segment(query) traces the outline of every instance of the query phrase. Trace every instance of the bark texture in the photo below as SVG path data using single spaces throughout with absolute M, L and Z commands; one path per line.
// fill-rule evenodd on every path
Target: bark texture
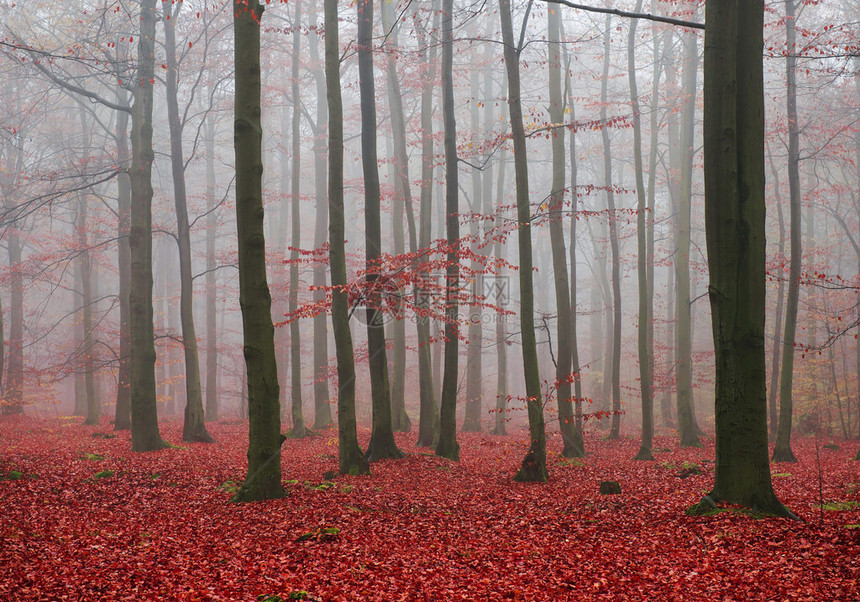
M 240 299 L 243 327 L 243 348 L 246 366 L 249 428 L 248 471 L 240 490 L 233 497 L 234 502 L 243 502 L 279 498 L 285 495 L 281 480 L 281 446 L 279 390 L 269 287 L 267 282 L 262 194 L 262 149 L 260 39 L 260 22 L 264 8 L 255 0 L 237 0 L 234 7 L 235 72 L 234 142 L 236 173 L 236 208 Z

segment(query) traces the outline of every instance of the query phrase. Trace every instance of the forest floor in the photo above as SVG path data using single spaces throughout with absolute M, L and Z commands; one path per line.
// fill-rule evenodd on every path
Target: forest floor
M 710 517 L 687 517 L 683 512 L 713 485 L 713 441 L 701 449 L 680 450 L 674 437 L 656 437 L 656 462 L 632 461 L 639 444 L 633 436 L 604 442 L 600 432 L 587 435 L 587 459 L 569 462 L 559 457 L 560 436 L 550 436 L 550 483 L 521 485 L 510 480 L 528 446 L 525 429 L 507 437 L 460 433 L 461 463 L 437 458 L 414 446 L 415 433 L 396 435 L 406 459 L 372 464 L 372 476 L 324 478 L 325 472 L 337 469 L 336 432 L 329 430 L 312 439 L 286 441 L 283 447 L 283 477 L 290 496 L 278 501 L 238 505 L 227 502 L 245 473 L 247 425 L 226 421 L 209 425 L 216 444 L 181 444 L 181 423 L 164 421 L 161 435 L 178 447 L 145 454 L 131 453 L 129 432 L 113 433 L 107 421 L 98 427 L 83 427 L 80 418 L 5 417 L 0 424 L 0 600 L 253 600 L 269 597 L 320 600 L 859 600 L 860 592 L 860 462 L 852 461 L 858 442 L 839 443 L 839 449 L 820 448 L 821 509 L 815 440 L 799 437 L 792 446 L 801 463 L 772 466 L 776 494 L 803 520 L 762 519 L 730 511 Z M 602 480 L 620 481 L 621 495 L 600 495 L 597 490 Z

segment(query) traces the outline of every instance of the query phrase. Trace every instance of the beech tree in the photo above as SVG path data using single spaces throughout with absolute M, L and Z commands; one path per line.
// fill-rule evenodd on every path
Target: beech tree
M 704 144 L 706 235 L 710 276 L 709 292 L 716 359 L 716 450 L 715 481 L 713 489 L 691 511 L 704 512 L 721 502 L 734 503 L 779 516 L 794 517 L 777 498 L 772 487 L 768 453 L 765 395 L 766 383 L 764 344 L 765 300 L 764 103 L 762 61 L 749 58 L 762 56 L 764 0 L 710 0 L 706 3 L 704 72 Z
M 274 343 L 274 329 L 271 316 L 271 300 L 266 275 L 265 248 L 262 195 L 262 143 L 260 57 L 260 23 L 265 8 L 256 0 L 236 0 L 234 7 L 234 43 L 235 89 L 234 138 L 236 181 L 236 206 L 240 299 L 243 328 L 243 348 L 246 367 L 249 423 L 248 472 L 242 485 L 231 501 L 240 502 L 279 498 L 285 495 L 281 480 L 281 446 L 279 390 Z
M 132 449 L 136 451 L 153 451 L 165 447 L 158 426 L 156 399 L 155 360 L 152 295 L 152 164 L 154 156 L 152 144 L 152 125 L 156 12 L 156 0 L 142 0 L 140 4 L 140 34 L 138 40 L 137 72 L 135 78 L 131 141 L 132 159 L 129 173 L 131 185 L 131 213 L 129 243 L 131 262 L 129 294 L 130 373 Z
M 299 56 L 301 48 L 301 2 L 296 2 L 293 26 L 293 40 L 291 74 L 291 93 L 293 108 L 291 124 L 292 154 L 291 194 L 290 199 L 292 230 L 291 236 L 289 298 L 289 312 L 294 316 L 298 306 L 299 273 L 298 252 L 301 242 L 300 185 L 301 146 L 300 130 L 301 108 L 299 78 Z M 290 354 L 291 382 L 290 391 L 293 426 L 289 434 L 293 438 L 301 438 L 311 434 L 305 426 L 302 403 L 301 336 L 299 319 L 294 317 L 290 322 Z
M 571 374 L 572 364 L 572 340 L 571 307 L 567 260 L 564 237 L 563 222 L 565 195 L 565 172 L 564 133 L 554 131 L 552 135 L 552 185 L 548 203 L 550 215 L 550 229 L 557 312 L 557 352 L 555 376 L 559 426 L 563 441 L 562 456 L 567 457 L 584 457 L 584 449 L 581 433 L 577 426 L 571 401 L 571 380 L 577 376 Z M 560 11 L 550 9 L 547 14 L 549 62 L 548 60 L 550 102 L 549 117 L 552 124 L 563 124 L 564 105 L 561 86 Z M 571 190 L 571 196 L 575 195 L 575 190 Z
M 526 158 L 526 140 L 522 115 L 519 64 L 519 55 L 522 49 L 522 42 L 514 43 L 510 0 L 499 0 L 499 9 L 508 82 L 508 102 L 514 153 L 516 187 L 521 304 L 520 317 L 524 373 L 526 389 L 530 436 L 530 448 L 513 480 L 547 482 L 548 476 L 546 465 L 546 438 L 534 324 L 534 297 L 532 267 L 531 212 L 528 190 L 528 166 Z M 522 26 L 523 31 L 528 20 L 528 10 Z
M 379 277 L 381 249 L 380 190 L 376 144 L 376 107 L 375 103 L 372 37 L 373 25 L 373 0 L 359 0 L 357 4 L 358 18 L 357 47 L 361 103 L 361 139 L 362 163 L 365 191 L 366 266 L 367 275 L 368 304 L 366 309 L 369 363 L 373 414 L 371 438 L 365 455 L 369 461 L 389 458 L 399 458 L 403 455 L 394 440 L 384 325 L 381 322 L 381 294 L 377 284 Z
M 610 60 L 611 18 L 608 13 L 605 20 L 603 72 L 601 80 L 600 105 L 601 134 L 604 154 L 604 177 L 611 258 L 612 318 L 610 381 L 611 385 L 612 412 L 610 438 L 617 439 L 620 435 L 621 391 L 620 374 L 621 346 L 621 323 L 622 313 L 620 256 L 618 236 L 618 220 L 613 183 L 611 140 L 607 120 L 607 98 Z M 604 374 L 604 380 L 608 375 Z
M 419 55 L 422 65 L 420 122 L 422 135 L 421 144 L 421 182 L 419 206 L 419 232 L 418 248 L 425 249 L 429 247 L 431 236 L 434 148 L 433 131 L 433 92 L 436 69 L 436 45 L 427 45 L 425 31 L 416 11 L 414 21 L 419 47 Z M 431 358 L 429 304 L 429 297 L 426 283 L 415 287 L 415 302 L 419 315 L 416 321 L 419 361 L 419 431 L 417 445 L 430 448 L 439 435 L 439 409 L 437 405 Z M 416 262 L 416 270 L 421 274 L 425 273 L 426 255 L 420 254 Z M 438 0 L 431 2 L 434 25 L 439 22 Z
M 328 149 L 326 136 L 328 115 L 325 70 L 319 55 L 319 41 L 323 36 L 322 28 L 317 26 L 317 2 L 310 14 L 309 25 L 312 33 L 309 40 L 309 49 L 311 60 L 317 67 L 313 71 L 316 90 L 316 121 L 313 127 L 314 139 L 313 147 L 314 161 L 315 204 L 316 208 L 314 235 L 314 249 L 321 249 L 328 239 L 327 159 Z M 314 416 L 313 430 L 322 429 L 332 425 L 331 402 L 328 379 L 328 342 L 327 317 L 323 311 L 313 317 L 313 368 Z M 319 260 L 313 267 L 313 302 L 324 303 L 326 296 L 326 265 Z
M 653 422 L 652 358 L 653 350 L 649 343 L 650 327 L 652 316 L 652 298 L 649 293 L 650 284 L 648 270 L 649 253 L 646 226 L 646 195 L 643 170 L 641 121 L 635 59 L 635 41 L 638 19 L 632 19 L 628 36 L 628 77 L 633 115 L 633 146 L 637 199 L 637 249 L 638 303 L 639 321 L 637 330 L 638 338 L 638 352 L 642 422 L 640 448 L 634 458 L 644 460 L 653 460 L 652 443 L 654 429 Z M 642 8 L 642 0 L 637 0 L 634 11 L 638 13 Z
M 166 94 L 170 141 L 171 170 L 173 182 L 173 192 L 177 223 L 177 243 L 179 254 L 180 298 L 180 315 L 185 366 L 185 387 L 186 399 L 182 437 L 184 441 L 214 442 L 205 425 L 197 339 L 193 313 L 193 288 L 191 250 L 191 227 L 188 215 L 185 169 L 186 165 L 183 148 L 183 131 L 185 123 L 185 115 L 180 116 L 178 100 L 178 74 L 179 62 L 177 58 L 176 23 L 183 2 L 170 3 L 164 1 L 163 6 L 167 76 L 166 81 Z
M 389 0 L 382 0 L 380 13 L 383 32 L 390 46 L 385 64 L 387 96 L 391 121 L 393 149 L 392 168 L 394 179 L 394 195 L 392 206 L 393 251 L 395 255 L 402 255 L 405 251 L 403 217 L 408 213 L 410 245 L 410 253 L 417 253 L 417 236 L 414 216 L 412 210 L 411 185 L 409 179 L 409 167 L 406 143 L 406 128 L 401 91 L 397 68 L 397 55 L 400 51 L 398 41 L 399 27 L 396 22 L 393 3 Z M 405 408 L 406 374 L 406 324 L 401 313 L 404 305 L 401 299 L 403 291 L 396 291 L 395 318 L 390 324 L 393 339 L 391 385 L 391 408 L 393 429 L 408 433 L 411 429 L 411 422 Z
M 459 188 L 453 79 L 453 0 L 442 0 L 442 36 L 441 81 L 444 131 L 445 183 L 445 218 L 448 249 L 445 282 L 444 366 L 440 406 L 439 438 L 436 444 L 436 455 L 459 461 L 459 445 L 456 439 L 456 402 L 458 374 L 459 319 L 458 315 L 459 261 L 456 250 L 459 240 Z
M 802 249 L 801 232 L 801 199 L 799 165 L 800 157 L 800 127 L 798 120 L 796 72 L 796 21 L 797 13 L 795 0 L 785 0 L 786 56 L 786 97 L 788 140 L 788 169 L 790 224 L 790 262 L 784 332 L 782 339 L 782 346 L 779 388 L 779 416 L 773 458 L 773 462 L 798 462 L 790 446 L 793 407 L 792 398 L 793 394 L 794 354 L 801 272 Z
M 369 464 L 358 443 L 356 430 L 354 353 L 349 321 L 349 306 L 346 270 L 343 165 L 343 112 L 340 73 L 340 62 L 338 0 L 324 0 L 325 54 L 325 68 L 328 115 L 329 170 L 328 177 L 330 262 L 332 291 L 332 326 L 336 348 L 338 383 L 338 446 L 340 474 L 368 474 Z

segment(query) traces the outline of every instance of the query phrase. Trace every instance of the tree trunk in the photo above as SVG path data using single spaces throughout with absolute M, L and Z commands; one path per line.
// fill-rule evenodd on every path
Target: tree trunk
M 676 332 L 676 354 L 678 431 L 681 447 L 702 447 L 697 435 L 693 403 L 692 376 L 692 343 L 691 320 L 690 269 L 692 178 L 696 84 L 698 57 L 696 33 L 688 30 L 683 37 L 684 53 L 682 82 L 684 99 L 682 108 L 678 150 L 679 154 L 680 181 L 678 185 L 677 248 L 675 264 L 676 276 L 675 288 Z
M 217 203 L 215 196 L 215 123 L 211 112 L 207 117 L 205 146 L 206 146 L 207 218 L 206 249 L 206 398 L 205 418 L 208 422 L 218 420 L 219 403 L 218 388 L 218 347 L 216 321 L 218 296 L 216 262 L 215 255 L 218 224 Z
M 441 398 L 439 439 L 436 448 L 436 455 L 459 461 L 459 445 L 456 439 L 456 411 L 458 376 L 459 317 L 458 312 L 459 272 L 459 260 L 456 250 L 459 244 L 459 192 L 455 110 L 453 87 L 453 0 L 442 0 L 442 36 L 441 81 L 443 102 L 444 146 L 446 181 L 446 226 L 448 249 L 445 288 L 446 320 L 444 330 L 444 368 Z
M 84 341 L 85 335 L 83 325 L 83 294 L 82 269 L 73 269 L 74 275 L 72 297 L 73 306 L 80 308 L 80 315 L 75 315 L 74 326 L 74 343 L 76 347 L 73 357 L 74 399 L 73 416 L 85 417 L 87 412 L 87 402 L 85 376 L 85 369 L 82 365 L 80 352 L 84 347 Z
M 132 451 L 151 451 L 162 449 L 165 445 L 159 433 L 156 402 L 155 361 L 152 296 L 152 195 L 151 172 L 154 155 L 152 144 L 152 123 L 156 10 L 156 0 L 141 0 L 140 31 L 138 47 L 138 68 L 132 112 L 132 160 L 130 172 L 131 193 L 131 216 L 129 236 L 130 265 L 129 302 L 130 366 Z
M 385 336 L 382 309 L 382 298 L 377 286 L 381 249 L 380 186 L 377 161 L 376 110 L 374 94 L 373 43 L 373 0 L 360 0 L 357 4 L 358 21 L 357 42 L 361 105 L 361 144 L 365 194 L 365 210 L 367 293 L 368 301 L 367 312 L 368 358 L 370 373 L 373 417 L 371 437 L 366 453 L 367 461 L 403 457 L 402 453 L 394 442 Z
M 291 84 L 292 113 L 291 128 L 292 145 L 290 206 L 291 210 L 291 235 L 289 297 L 289 311 L 292 318 L 289 324 L 290 334 L 290 356 L 292 429 L 289 436 L 293 438 L 302 438 L 311 434 L 305 426 L 303 411 L 302 384 L 302 362 L 300 320 L 295 316 L 298 309 L 299 263 L 298 250 L 301 246 L 300 184 L 301 171 L 300 104 L 299 75 L 301 43 L 301 2 L 296 2 L 293 29 Z
M 513 32 L 510 0 L 499 0 L 499 10 L 504 48 L 504 56 L 508 80 L 508 101 L 514 156 L 516 183 L 521 311 L 520 317 L 524 374 L 526 389 L 530 436 L 530 448 L 513 480 L 526 481 L 546 482 L 548 478 L 546 463 L 546 439 L 534 323 L 534 299 L 531 227 L 531 210 L 529 201 L 527 151 L 521 104 L 519 61 L 520 48 L 515 45 Z M 523 29 L 527 23 L 528 12 L 524 18 Z
M 170 135 L 171 163 L 175 205 L 177 220 L 177 237 L 179 252 L 180 298 L 180 315 L 185 365 L 185 383 L 186 399 L 182 437 L 182 441 L 214 442 L 214 438 L 208 433 L 205 425 L 199 361 L 198 345 L 193 316 L 193 287 L 190 228 L 187 208 L 184 155 L 182 145 L 183 124 L 181 120 L 178 103 L 175 23 L 182 3 L 163 3 L 166 61 L 167 69 L 166 88 L 167 110 Z
M 243 348 L 246 366 L 249 426 L 248 471 L 244 482 L 231 501 L 241 502 L 279 498 L 285 495 L 281 482 L 281 446 L 279 390 L 271 313 L 271 301 L 266 274 L 265 239 L 263 229 L 262 178 L 263 174 L 260 63 L 260 23 L 264 9 L 257 0 L 248 0 L 246 4 L 236 2 L 234 17 L 235 112 L 234 117 L 234 140 L 236 175 L 236 205 L 240 303 L 243 325 Z
M 795 336 L 796 332 L 802 257 L 801 232 L 801 197 L 799 171 L 799 130 L 797 104 L 796 67 L 796 11 L 795 0 L 785 0 L 786 16 L 786 75 L 787 81 L 786 94 L 788 130 L 788 169 L 790 220 L 790 252 L 791 252 L 784 333 L 782 343 L 782 362 L 780 374 L 779 397 L 779 414 L 776 439 L 772 458 L 773 462 L 797 462 L 790 445 L 793 411 L 792 394 Z
M 6 230 L 6 245 L 9 263 L 10 306 L 9 311 L 9 338 L 3 345 L 8 351 L 5 362 L 6 374 L 0 414 L 5 415 L 18 415 L 24 413 L 24 382 L 23 337 L 24 312 L 23 301 L 23 275 L 21 271 L 22 247 L 19 222 L 10 224 Z M 0 175 L 5 208 L 9 213 L 15 206 L 13 200 L 15 179 L 21 172 L 23 160 L 23 147 L 17 146 L 15 159 L 9 158 L 6 164 L 14 169 L 7 169 Z M 25 139 L 23 133 L 19 132 L 21 140 Z
M 119 352 L 114 430 L 129 430 L 131 426 L 131 414 L 129 316 L 130 256 L 129 239 L 131 192 L 129 176 L 127 169 L 129 160 L 128 133 L 129 112 L 118 110 L 116 129 L 117 161 L 123 170 L 117 176 L 118 254 L 119 290 L 119 312 L 120 316 L 119 337 Z M 123 106 L 128 106 L 128 93 L 120 87 L 117 92 L 118 99 Z
M 390 1 L 381 0 L 381 17 L 386 43 L 390 48 L 386 62 L 386 78 L 394 151 L 392 166 L 394 173 L 394 191 L 392 224 L 393 230 L 394 255 L 401 255 L 405 253 L 404 214 L 408 205 L 411 211 L 411 187 L 409 176 L 405 121 L 397 69 L 398 37 L 398 27 L 394 13 L 394 7 Z M 405 403 L 406 359 L 406 323 L 401 314 L 403 306 L 401 299 L 402 291 L 396 291 L 395 319 L 391 324 L 393 347 L 391 390 L 391 401 L 392 421 L 394 430 L 408 433 L 411 429 L 411 422 L 406 412 Z M 416 241 L 411 250 L 415 252 Z
M 462 428 L 463 432 L 482 432 L 481 415 L 483 402 L 482 395 L 482 349 L 483 343 L 482 308 L 479 302 L 475 302 L 468 308 L 466 383 L 465 415 Z M 470 103 L 470 126 L 473 136 L 477 137 L 480 126 L 479 115 L 479 73 L 473 68 L 470 77 L 470 95 L 472 99 Z M 483 195 L 482 189 L 483 181 L 481 170 L 478 166 L 473 166 L 470 176 L 472 187 L 470 211 L 473 215 L 482 211 L 481 203 Z M 471 296 L 474 301 L 479 301 L 483 286 L 480 262 L 474 257 L 470 262 L 471 280 Z M 470 220 L 470 230 L 469 235 L 474 245 L 479 237 L 479 222 L 473 216 Z
M 613 318 L 612 322 L 611 381 L 612 415 L 609 439 L 617 439 L 620 435 L 621 394 L 620 381 L 621 339 L 621 320 L 620 259 L 616 210 L 613 186 L 611 145 L 608 126 L 606 123 L 610 43 L 611 35 L 611 17 L 607 14 L 605 23 L 603 73 L 601 80 L 601 103 L 600 110 L 601 130 L 604 152 L 604 182 L 606 193 L 610 246 L 612 258 L 611 278 L 612 290 Z
M 557 399 L 559 427 L 563 443 L 562 456 L 567 458 L 582 457 L 584 453 L 581 437 L 577 437 L 576 424 L 572 402 L 572 380 L 576 375 L 572 374 L 571 325 L 571 306 L 567 259 L 564 237 L 565 172 L 564 131 L 552 133 L 552 179 L 548 205 L 550 216 L 549 226 L 557 313 L 557 345 L 555 383 Z M 564 103 L 561 86 L 561 77 L 560 10 L 549 10 L 547 14 L 549 117 L 552 124 L 561 124 L 564 120 Z
M 644 181 L 642 151 L 641 119 L 636 76 L 635 51 L 635 39 L 638 20 L 632 19 L 628 36 L 628 76 L 633 116 L 633 147 L 637 196 L 637 256 L 638 294 L 638 326 L 637 330 L 642 423 L 640 447 L 634 459 L 641 460 L 653 460 L 652 445 L 654 428 L 653 421 L 652 362 L 649 340 L 649 329 L 652 319 L 652 308 L 649 293 L 648 266 L 648 251 L 646 225 L 647 201 Z M 637 0 L 634 12 L 641 12 L 643 0 Z
M 778 413 L 777 404 L 780 373 L 780 353 L 782 345 L 780 336 L 782 329 L 785 300 L 785 291 L 784 278 L 780 274 L 777 284 L 778 288 L 774 330 L 771 360 L 771 375 L 768 393 L 769 441 L 775 441 L 778 425 Z M 772 156 L 768 156 L 773 176 L 774 199 L 777 207 L 779 238 L 778 257 L 780 261 L 785 255 L 785 235 L 783 201 L 780 191 L 779 173 L 773 162 Z
M 768 454 L 766 411 L 766 378 L 764 344 L 765 306 L 765 191 L 764 160 L 764 105 L 762 61 L 755 59 L 763 53 L 763 0 L 730 0 L 706 4 L 704 118 L 705 217 L 716 372 L 715 392 L 716 432 L 715 482 L 712 491 L 690 511 L 706 511 L 722 501 L 781 516 L 794 516 L 778 500 L 772 487 Z
M 651 405 L 651 426 L 653 434 L 654 422 L 654 390 L 655 368 L 654 333 L 654 310 L 655 274 L 654 255 L 655 247 L 654 230 L 656 203 L 656 180 L 658 141 L 658 115 L 660 83 L 660 76 L 662 69 L 662 58 L 660 50 L 660 39 L 655 28 L 652 28 L 654 64 L 652 70 L 652 84 L 650 114 L 650 139 L 648 169 L 648 179 L 647 212 L 645 220 L 646 238 L 646 294 L 649 317 L 647 325 L 647 356 L 649 360 L 649 365 Z M 657 3 L 652 0 L 652 7 Z M 661 405 L 661 412 L 666 410 Z M 662 416 L 665 423 L 667 417 Z
M 433 132 L 433 86 L 436 69 L 436 45 L 431 45 L 427 49 L 425 32 L 416 12 L 415 21 L 415 28 L 418 38 L 419 53 L 423 66 L 421 102 L 422 160 L 420 203 L 420 219 L 418 248 L 424 250 L 430 246 L 431 234 L 434 149 Z M 419 313 L 416 323 L 418 342 L 419 366 L 419 388 L 420 404 L 418 446 L 432 447 L 439 434 L 439 411 L 437 407 L 431 360 L 429 293 L 426 287 L 418 285 L 415 291 L 415 303 Z M 415 270 L 424 277 L 426 273 L 426 257 L 420 253 Z M 434 10 L 434 23 L 439 20 L 439 12 Z M 431 7 L 435 9 L 438 3 L 434 0 Z
M 316 121 L 313 144 L 316 212 L 315 220 L 314 249 L 320 249 L 326 244 L 328 225 L 327 176 L 326 171 L 327 151 L 326 138 L 327 107 L 325 73 L 321 69 L 314 69 L 314 75 L 317 96 Z M 328 378 L 328 332 L 325 312 L 320 311 L 313 318 L 313 354 L 314 430 L 327 428 L 333 425 Z M 313 267 L 313 302 L 324 303 L 326 296 L 326 265 L 321 261 L 316 261 Z M 311 33 L 309 40 L 309 48 L 311 59 L 314 64 L 319 64 L 319 43 L 322 33 L 317 26 L 317 3 L 309 13 Z
M 569 112 L 569 144 L 571 212 L 569 231 L 569 247 L 570 291 L 569 295 L 571 370 L 573 378 L 574 413 L 574 429 L 573 434 L 574 448 L 579 448 L 581 457 L 585 456 L 583 433 L 583 412 L 582 371 L 579 360 L 578 347 L 577 312 L 577 239 L 578 167 L 576 144 L 575 107 L 572 82 L 569 69 L 565 67 L 565 85 L 567 92 L 567 108 Z M 566 46 L 563 46 L 565 66 L 570 64 L 570 58 Z M 559 22 L 561 37 L 565 38 L 563 22 Z
M 336 349 L 338 380 L 338 445 L 340 474 L 369 474 L 369 465 L 358 443 L 356 430 L 354 353 L 350 329 L 346 271 L 343 166 L 343 115 L 340 76 L 340 54 L 338 24 L 338 0 L 324 0 L 325 54 L 325 68 L 328 114 L 328 137 L 329 163 L 328 186 L 330 263 L 332 290 L 332 325 Z
M 492 433 L 496 435 L 508 435 L 506 425 L 508 421 L 507 413 L 508 399 L 508 385 L 507 372 L 508 368 L 507 355 L 507 349 L 508 345 L 506 329 L 506 323 L 507 315 L 499 311 L 496 317 L 497 363 L 497 389 L 494 427 Z M 496 190 L 496 213 L 495 226 L 500 229 L 502 222 L 502 207 L 505 197 L 505 171 L 507 160 L 505 146 L 500 149 L 497 185 Z M 499 267 L 499 277 L 504 278 L 501 261 L 504 257 L 503 238 L 500 231 L 496 236 L 494 247 L 494 254 Z
M 88 200 L 85 194 L 79 194 L 79 212 L 76 227 L 78 231 L 78 241 L 80 248 L 80 253 L 78 264 L 80 275 L 82 307 L 82 337 L 80 351 L 83 355 L 83 370 L 86 416 L 84 424 L 89 425 L 98 425 L 101 410 L 95 384 L 95 366 L 93 330 L 93 293 L 91 279 L 91 258 L 88 238 Z M 82 115 L 82 126 L 85 120 Z

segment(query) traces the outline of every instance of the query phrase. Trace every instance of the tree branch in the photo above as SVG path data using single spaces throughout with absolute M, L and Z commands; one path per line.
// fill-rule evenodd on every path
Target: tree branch
M 591 12 L 614 15 L 627 18 L 642 19 L 695 29 L 705 29 L 705 24 L 644 13 L 637 13 L 615 9 L 607 8 L 592 7 L 563 0 L 541 0 L 549 4 L 556 4 Z

